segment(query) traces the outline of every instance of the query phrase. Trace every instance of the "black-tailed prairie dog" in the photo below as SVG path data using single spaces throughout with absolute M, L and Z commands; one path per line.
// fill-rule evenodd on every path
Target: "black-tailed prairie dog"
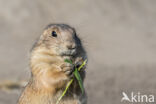
M 73 78 L 73 65 L 69 64 L 64 61 L 66 59 L 73 60 L 71 61 L 77 65 L 81 65 L 83 61 L 87 58 L 86 53 L 82 45 L 81 41 L 78 37 L 75 31 L 75 29 L 65 24 L 49 24 L 45 29 L 41 35 L 39 39 L 35 44 L 32 50 L 30 59 L 31 77 L 28 84 L 27 85 L 24 90 L 19 99 L 18 104 L 56 104 L 57 99 L 60 97 L 70 79 Z M 86 99 L 86 94 L 82 95 L 81 90 L 77 81 L 75 80 L 69 88 L 66 94 L 60 102 L 60 104 L 85 104 L 87 103 Z M 83 80 L 84 80 L 85 75 L 85 71 L 83 68 L 80 72 L 80 74 Z

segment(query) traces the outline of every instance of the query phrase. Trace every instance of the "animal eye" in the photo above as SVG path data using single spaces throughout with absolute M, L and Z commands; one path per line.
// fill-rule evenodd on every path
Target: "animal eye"
M 57 37 L 57 33 L 54 31 L 53 30 L 51 34 L 53 37 Z

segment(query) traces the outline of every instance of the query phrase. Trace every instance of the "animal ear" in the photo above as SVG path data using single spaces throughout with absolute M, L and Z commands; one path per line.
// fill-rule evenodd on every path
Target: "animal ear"
M 43 29 L 47 29 L 53 26 L 54 25 L 56 24 L 49 24 Z

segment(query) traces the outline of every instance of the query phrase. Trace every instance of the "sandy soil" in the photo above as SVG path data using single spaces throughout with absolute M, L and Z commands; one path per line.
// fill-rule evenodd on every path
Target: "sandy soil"
M 156 77 L 155 73 L 156 63 L 156 20 L 155 22 L 156 14 L 156 0 L 61 0 L 63 1 L 55 0 L 0 0 L 0 65 L 0 81 L 9 80 L 24 80 L 28 79 L 30 74 L 28 65 L 29 57 L 29 52 L 34 42 L 41 33 L 45 26 L 50 23 L 66 23 L 75 27 L 85 46 L 88 53 L 89 59 L 87 73 L 87 77 L 85 81 L 85 85 L 88 95 L 88 104 L 130 104 L 125 102 L 121 102 L 122 94 L 123 91 L 130 95 L 132 91 L 136 93 L 139 92 L 142 94 L 152 94 L 156 95 Z M 0 90 L 0 104 L 16 104 L 20 91 L 16 89 L 12 91 L 4 91 Z

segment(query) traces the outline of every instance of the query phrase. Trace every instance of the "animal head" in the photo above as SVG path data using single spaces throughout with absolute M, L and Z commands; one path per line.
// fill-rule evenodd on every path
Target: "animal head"
M 81 46 L 81 42 L 76 33 L 74 28 L 70 27 L 69 25 L 63 24 L 51 24 L 47 26 L 44 31 L 39 40 L 38 44 L 41 44 L 45 46 L 48 50 L 52 52 L 52 54 L 66 56 L 72 56 L 76 54 L 77 52 L 78 46 L 79 48 Z

